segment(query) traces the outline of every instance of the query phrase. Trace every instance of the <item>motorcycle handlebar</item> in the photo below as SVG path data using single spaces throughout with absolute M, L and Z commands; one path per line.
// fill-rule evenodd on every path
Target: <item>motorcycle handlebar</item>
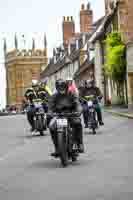
M 89 97 L 88 95 L 88 99 L 82 98 L 79 99 L 82 101 L 88 102 L 90 100 L 94 101 L 97 100 L 98 100 L 98 101 L 102 99 L 102 97 L 100 96 L 96 96 L 98 97 L 94 96 L 93 97 L 91 96 Z
M 66 113 L 62 113 L 64 112 L 60 113 L 48 113 L 46 114 L 54 117 L 74 117 L 79 116 L 82 114 L 80 112 Z

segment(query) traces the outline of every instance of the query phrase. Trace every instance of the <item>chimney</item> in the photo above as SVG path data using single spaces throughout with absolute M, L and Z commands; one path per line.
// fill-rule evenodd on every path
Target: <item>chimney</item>
M 74 37 L 75 33 L 75 24 L 72 16 L 70 17 L 63 17 L 64 21 L 63 19 L 63 42 L 64 46 L 67 46 L 68 45 L 68 41 L 73 37 Z
M 81 5 L 80 16 L 80 31 L 82 34 L 82 32 L 86 33 L 91 32 L 93 27 L 92 28 L 93 20 L 93 12 L 90 7 L 90 2 L 89 4 L 88 2 L 87 7 L 86 9 L 84 4 Z

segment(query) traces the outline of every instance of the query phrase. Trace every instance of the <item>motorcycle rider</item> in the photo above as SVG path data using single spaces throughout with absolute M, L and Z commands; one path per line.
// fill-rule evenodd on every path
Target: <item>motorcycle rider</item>
M 51 95 L 52 97 L 52 92 L 48 86 L 47 84 L 48 82 L 48 78 L 43 78 L 45 79 L 42 79 L 39 85 L 38 94 L 38 96 L 42 99 L 43 105 L 45 112 L 49 111 L 48 110 L 48 100 L 50 97 Z
M 60 79 L 56 81 L 55 85 L 57 92 L 51 96 L 49 103 L 49 111 L 51 114 L 52 117 L 52 113 L 57 112 L 78 112 L 79 114 L 78 116 L 70 120 L 71 125 L 73 130 L 73 136 L 75 136 L 77 141 L 78 147 L 79 152 L 82 153 L 84 152 L 83 140 L 82 131 L 82 126 L 80 116 L 81 111 L 82 113 L 82 108 L 79 101 L 77 96 L 76 95 L 72 93 L 68 93 L 68 86 L 65 80 Z M 58 146 L 57 142 L 56 123 L 56 118 L 52 118 L 52 119 L 50 122 L 49 128 L 50 128 L 51 137 L 55 147 L 55 152 L 50 155 L 54 156 L 58 156 Z
M 101 108 L 99 104 L 99 100 L 103 99 L 101 98 L 103 97 L 101 92 L 99 88 L 95 86 L 95 81 L 93 80 L 86 80 L 85 83 L 84 89 L 82 89 L 82 91 L 80 93 L 81 99 L 85 99 L 85 96 L 90 96 L 90 95 L 92 96 L 93 95 L 95 99 L 93 103 L 94 103 L 96 112 L 97 112 L 97 116 L 99 124 L 99 125 L 103 126 L 101 125 L 104 125 L 102 118 L 102 113 Z M 85 126 L 85 128 L 88 128 L 88 107 L 87 102 L 83 100 L 82 102 L 83 110 L 83 115 Z
M 48 111 L 48 102 L 51 95 L 52 97 L 52 92 L 50 88 L 48 86 L 48 78 L 47 77 L 43 79 L 42 79 L 39 85 L 38 96 L 42 99 L 44 111 L 47 113 Z M 48 127 L 51 118 L 48 116 L 47 117 L 47 125 Z
M 66 79 L 66 81 L 68 85 L 68 92 L 71 92 L 77 94 L 75 95 L 79 95 L 79 93 L 75 83 L 74 82 L 73 78 L 69 77 Z
M 52 94 L 52 91 L 51 90 L 48 86 L 48 77 L 47 77 L 43 79 L 42 79 L 40 83 L 40 89 L 44 90 L 47 94 L 49 96 L 53 95 Z
M 35 110 L 33 105 L 31 104 L 33 104 L 33 100 L 37 98 L 39 96 L 37 95 L 39 84 L 38 86 L 38 81 L 36 80 L 32 80 L 32 87 L 27 89 L 24 96 L 25 96 L 26 99 L 28 103 L 28 106 L 30 102 L 30 106 L 28 107 L 27 116 L 28 121 L 31 127 L 30 131 L 33 132 L 35 129 L 34 122 L 34 118 Z

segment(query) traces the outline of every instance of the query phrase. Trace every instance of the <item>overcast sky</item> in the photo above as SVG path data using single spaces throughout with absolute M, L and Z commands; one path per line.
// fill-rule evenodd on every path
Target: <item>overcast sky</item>
M 62 43 L 62 22 L 63 16 L 74 16 L 75 21 L 76 25 L 76 31 L 79 32 L 79 14 L 80 6 L 82 2 L 89 2 L 86 0 L 47 0 L 49 1 L 43 0 L 21 0 L 23 1 L 15 0 L 1 0 L 0 11 L 0 107 L 5 105 L 5 86 L 6 88 L 5 79 L 5 75 L 3 61 L 4 63 L 2 50 L 3 42 L 3 38 L 6 37 L 8 49 L 12 49 L 14 46 L 14 35 L 16 31 L 19 41 L 19 47 L 23 47 L 22 37 L 23 33 L 25 35 L 26 43 L 26 47 L 29 48 L 31 47 L 31 41 L 33 36 L 36 40 L 36 46 L 39 48 L 43 47 L 43 42 L 44 32 L 47 36 L 48 48 L 48 52 L 51 56 L 52 48 Z M 89 0 L 89 1 L 94 12 L 94 21 L 104 15 L 104 0 Z

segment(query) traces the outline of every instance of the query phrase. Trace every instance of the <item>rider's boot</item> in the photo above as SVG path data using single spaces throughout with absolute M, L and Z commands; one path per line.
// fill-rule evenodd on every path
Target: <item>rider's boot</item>
M 97 107 L 96 111 L 97 113 L 98 121 L 100 126 L 104 125 L 102 118 L 102 113 L 100 107 Z

